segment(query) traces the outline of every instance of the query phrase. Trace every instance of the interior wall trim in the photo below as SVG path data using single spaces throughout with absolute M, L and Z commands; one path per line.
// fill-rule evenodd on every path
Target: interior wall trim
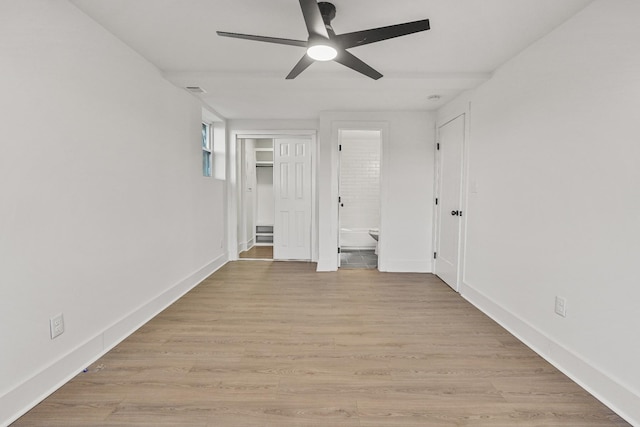
M 379 269 L 379 271 L 387 272 L 406 273 L 433 273 L 433 265 L 431 260 L 415 259 L 414 260 L 408 259 L 389 259 L 385 264 L 383 269 Z

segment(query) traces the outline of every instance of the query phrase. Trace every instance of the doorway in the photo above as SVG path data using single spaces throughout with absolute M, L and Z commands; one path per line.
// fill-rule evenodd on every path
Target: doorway
M 463 202 L 463 171 L 465 135 L 465 114 L 462 114 L 438 127 L 437 156 L 435 236 L 435 261 L 434 270 L 437 275 L 455 291 L 459 290 L 461 271 L 461 248 L 463 219 L 466 213 L 462 210 Z
M 342 129 L 338 130 L 339 146 L 339 250 L 340 254 L 339 263 L 339 268 L 353 268 L 376 269 L 378 265 L 378 244 L 380 233 L 380 180 L 381 146 L 382 135 L 380 130 L 363 130 Z
M 279 136 L 270 137 L 266 136 L 252 138 L 236 137 L 236 172 L 237 224 L 236 228 L 237 240 L 236 252 L 238 259 L 294 260 L 310 261 L 312 257 L 312 139 L 307 137 Z
M 273 166 L 274 162 L 273 147 L 273 139 L 265 138 L 247 138 L 240 141 L 240 160 L 241 166 L 239 170 L 241 178 L 240 211 L 239 231 L 240 241 L 239 248 L 240 252 L 238 256 L 242 259 L 258 259 L 273 260 L 274 199 L 273 182 Z

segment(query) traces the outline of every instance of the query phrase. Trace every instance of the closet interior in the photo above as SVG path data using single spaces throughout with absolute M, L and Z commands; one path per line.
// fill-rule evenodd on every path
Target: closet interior
M 269 139 L 256 140 L 255 151 L 256 182 L 255 227 L 255 244 L 265 246 L 273 245 L 274 205 L 273 178 L 273 167 L 274 161 L 273 140 Z
M 273 241 L 275 209 L 273 181 L 274 149 L 274 139 L 240 139 L 242 193 L 240 197 L 239 222 L 239 257 L 255 259 L 273 259 Z

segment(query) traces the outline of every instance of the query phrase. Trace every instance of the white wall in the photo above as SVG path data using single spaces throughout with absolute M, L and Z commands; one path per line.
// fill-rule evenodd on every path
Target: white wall
M 256 196 L 257 210 L 256 225 L 273 225 L 275 221 L 275 199 L 273 183 L 273 167 L 258 167 L 256 170 L 257 179 L 256 190 Z
M 318 120 L 255 120 L 249 119 L 243 120 L 235 119 L 227 121 L 230 131 L 243 131 L 268 130 L 272 131 L 293 130 L 303 130 L 318 129 Z
M 433 172 L 433 152 L 435 133 L 434 128 L 435 116 L 428 112 L 391 112 L 363 113 L 327 112 L 320 115 L 320 141 L 318 177 L 319 187 L 319 248 L 318 271 L 332 271 L 337 269 L 338 219 L 338 129 L 383 129 L 383 142 L 381 166 L 381 233 L 379 247 L 379 270 L 385 271 L 431 272 L 432 234 Z
M 462 294 L 500 322 L 628 420 L 640 426 L 640 341 L 638 333 L 640 297 L 636 265 L 640 250 L 640 150 L 638 122 L 640 111 L 640 30 L 637 19 L 640 14 L 640 2 L 633 0 L 599 0 L 501 67 L 490 81 L 441 111 L 441 118 L 465 107 L 471 101 L 468 186 L 477 188 L 477 192 L 468 194 L 466 248 Z M 567 318 L 554 314 L 555 295 L 567 298 Z
M 0 2 L 0 118 L 0 313 L 0 369 L 0 425 L 8 423 L 225 262 L 223 181 L 202 177 L 200 132 L 201 108 L 196 98 L 164 81 L 156 69 L 66 1 L 31 0 Z M 55 340 L 49 338 L 49 317 L 64 312 L 66 332 Z

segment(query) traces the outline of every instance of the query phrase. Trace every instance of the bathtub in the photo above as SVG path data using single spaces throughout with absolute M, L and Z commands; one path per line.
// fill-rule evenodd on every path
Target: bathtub
M 369 235 L 369 228 L 340 228 L 340 247 L 348 249 L 376 249 L 376 241 Z

